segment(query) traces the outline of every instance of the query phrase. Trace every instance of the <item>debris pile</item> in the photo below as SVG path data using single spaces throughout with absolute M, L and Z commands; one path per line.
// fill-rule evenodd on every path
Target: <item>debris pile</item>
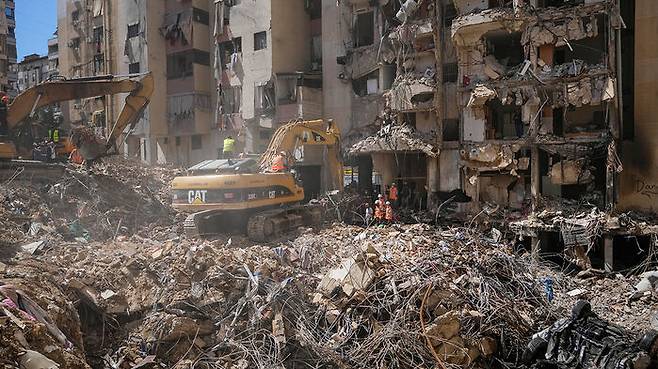
M 68 169 L 62 178 L 57 178 L 50 184 L 34 184 L 17 181 L 0 185 L 2 189 L 0 197 L 0 226 L 9 231 L 1 237 L 5 244 L 13 244 L 32 240 L 71 241 L 75 239 L 82 240 L 107 240 L 123 235 L 130 235 L 141 229 L 155 224 L 168 225 L 173 223 L 174 213 L 170 206 L 168 191 L 169 181 L 180 172 L 167 168 L 149 168 L 119 159 L 110 159 L 89 169 Z
M 426 225 L 417 224 L 394 231 L 365 231 L 356 237 L 361 251 L 324 276 L 313 299 L 320 307 L 311 320 L 300 319 L 300 332 L 307 346 L 332 362 L 339 361 L 351 368 L 394 367 L 400 368 L 431 367 L 437 362 L 468 367 L 480 359 L 489 361 L 494 355 L 501 360 L 516 361 L 524 344 L 534 331 L 551 320 L 559 309 L 548 303 L 540 276 L 546 272 L 527 257 L 515 257 L 506 247 L 491 240 L 479 240 L 464 229 L 439 232 Z M 322 355 L 333 350 L 333 356 Z
M 382 126 L 380 130 L 373 135 L 366 138 L 358 142 L 351 147 L 349 151 L 352 154 L 395 151 L 417 151 L 422 152 L 431 157 L 436 157 L 439 149 L 432 144 L 435 139 L 432 134 L 424 134 L 415 130 L 411 126 L 407 125 L 390 124 Z
M 73 170 L 55 184 L 43 187 L 6 186 L 0 221 L 25 226 L 8 234 L 24 246 L 0 256 L 0 364 L 14 369 L 28 361 L 47 368 L 133 368 L 141 367 L 196 368 L 350 368 L 517 367 L 533 334 L 549 327 L 581 298 L 591 298 L 596 313 L 632 332 L 645 331 L 648 317 L 656 316 L 655 275 L 650 273 L 642 280 L 586 271 L 573 278 L 540 264 L 528 254 L 517 254 L 501 230 L 478 231 L 474 228 L 439 228 L 425 224 L 399 225 L 365 228 L 336 223 L 320 230 L 302 229 L 266 244 L 256 244 L 242 236 L 222 236 L 209 240 L 187 238 L 168 207 L 167 181 L 175 173 L 166 169 L 143 168 L 121 162 L 93 167 L 93 174 Z M 66 232 L 75 218 L 91 236 L 71 236 Z M 76 193 L 73 186 L 88 187 L 89 191 Z M 64 207 L 69 206 L 79 213 L 65 214 Z M 42 226 L 33 234 L 33 224 L 38 221 Z M 344 199 L 345 203 L 358 203 L 362 200 Z M 91 214 L 103 219 L 92 223 Z M 131 202 L 120 201 L 119 192 Z

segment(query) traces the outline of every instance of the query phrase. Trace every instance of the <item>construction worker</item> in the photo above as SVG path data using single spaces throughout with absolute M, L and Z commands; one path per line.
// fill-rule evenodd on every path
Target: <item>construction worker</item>
M 274 172 L 282 172 L 287 170 L 288 168 L 287 158 L 287 154 L 285 151 L 281 151 L 273 160 L 271 170 Z
M 230 159 L 234 157 L 235 143 L 235 141 L 232 136 L 228 135 L 224 140 L 223 145 L 223 158 L 226 159 Z
M 374 212 L 375 218 L 375 222 L 379 223 L 383 222 L 385 215 L 385 210 L 381 200 L 380 201 L 379 199 L 375 201 L 375 208 Z
M 396 207 L 398 207 L 398 190 L 396 184 L 397 183 L 392 183 L 391 188 L 390 186 L 388 200 Z
M 48 134 L 49 134 L 49 138 L 52 142 L 56 144 L 59 142 L 60 138 L 60 133 L 58 128 L 50 128 Z
M 394 219 L 394 215 L 393 208 L 390 202 L 391 201 L 386 201 L 385 206 L 385 218 L 388 224 L 389 222 L 389 224 L 393 223 Z

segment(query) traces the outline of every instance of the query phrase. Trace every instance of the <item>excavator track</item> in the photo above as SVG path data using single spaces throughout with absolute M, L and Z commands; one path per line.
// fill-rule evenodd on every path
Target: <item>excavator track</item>
M 301 226 L 308 226 L 319 224 L 322 220 L 322 206 L 308 204 L 276 209 L 267 210 L 249 214 L 237 214 L 233 213 L 229 215 L 223 210 L 210 210 L 189 214 L 184 221 L 185 234 L 189 237 L 200 237 L 238 230 L 244 230 L 246 225 L 247 236 L 254 241 L 262 242 Z
M 292 207 L 270 210 L 255 214 L 249 218 L 247 226 L 247 236 L 254 241 L 263 242 L 276 236 L 290 231 L 301 226 L 310 226 L 322 222 L 322 208 L 317 205 L 298 205 Z

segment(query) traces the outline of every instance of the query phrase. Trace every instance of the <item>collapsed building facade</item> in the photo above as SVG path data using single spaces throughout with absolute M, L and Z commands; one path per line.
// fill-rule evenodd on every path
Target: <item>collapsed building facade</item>
M 333 32 L 337 40 L 333 44 L 329 36 L 323 47 L 324 65 L 325 116 L 333 116 L 341 127 L 344 145 L 352 157 L 351 164 L 358 168 L 358 181 L 364 188 L 382 191 L 386 185 L 396 181 L 415 189 L 414 206 L 420 208 L 435 200 L 431 195 L 444 191 L 448 192 L 459 188 L 457 160 L 459 152 L 458 139 L 459 112 L 456 108 L 456 56 L 452 44 L 444 41 L 450 36 L 448 27 L 455 14 L 448 9 L 447 14 L 441 2 L 427 1 L 418 2 L 378 1 L 372 2 L 355 0 L 342 2 L 338 5 L 325 2 L 323 17 L 324 34 Z
M 382 192 L 393 182 L 409 184 L 417 194 L 414 205 L 416 209 L 437 208 L 457 190 L 465 200 L 456 207 L 460 214 L 497 214 L 504 225 L 517 220 L 513 228 L 530 248 L 549 253 L 551 243 L 563 248 L 584 248 L 597 259 L 580 258 L 581 263 L 614 269 L 613 255 L 632 244 L 647 245 L 653 228 L 643 226 L 639 234 L 616 216 L 615 210 L 655 211 L 650 174 L 656 171 L 654 164 L 639 165 L 641 151 L 651 157 L 650 105 L 644 98 L 641 107 L 633 97 L 650 76 L 633 73 L 638 66 L 647 66 L 653 56 L 634 60 L 649 48 L 640 46 L 637 24 L 655 24 L 655 10 L 650 2 L 521 0 L 515 1 L 388 1 L 368 2 L 355 0 L 333 5 L 342 45 L 326 45 L 338 49 L 333 77 L 325 60 L 325 113 L 342 114 L 344 143 L 358 168 L 360 188 Z M 351 108 L 345 114 L 332 107 L 343 104 Z M 631 134 L 646 126 L 647 135 Z M 633 143 L 634 139 L 643 140 L 642 150 Z M 624 173 L 625 162 L 635 169 Z M 598 216 L 584 214 L 595 208 Z M 625 152 L 637 159 L 629 161 Z

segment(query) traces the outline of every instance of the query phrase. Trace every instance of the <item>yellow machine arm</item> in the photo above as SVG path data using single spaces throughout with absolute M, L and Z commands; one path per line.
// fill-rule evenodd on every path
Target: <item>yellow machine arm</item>
M 18 126 L 37 109 L 57 102 L 122 93 L 129 93 L 125 100 L 124 106 L 112 128 L 106 144 L 106 148 L 97 153 L 102 154 L 110 147 L 115 144 L 117 139 L 128 125 L 136 123 L 144 109 L 148 104 L 154 88 L 151 72 L 137 76 L 114 77 L 110 75 L 76 79 L 49 81 L 30 88 L 16 97 L 8 108 L 7 117 L 7 124 L 10 131 Z
M 297 121 L 291 122 L 282 126 L 276 130 L 271 140 L 267 149 L 260 158 L 260 166 L 263 171 L 269 168 L 274 157 L 282 151 L 286 152 L 290 158 L 296 147 L 309 145 L 314 146 L 325 146 L 328 152 L 326 164 L 331 175 L 333 183 L 333 188 L 342 190 L 343 178 L 343 174 L 340 153 L 340 132 L 333 120 L 316 120 L 312 121 Z

